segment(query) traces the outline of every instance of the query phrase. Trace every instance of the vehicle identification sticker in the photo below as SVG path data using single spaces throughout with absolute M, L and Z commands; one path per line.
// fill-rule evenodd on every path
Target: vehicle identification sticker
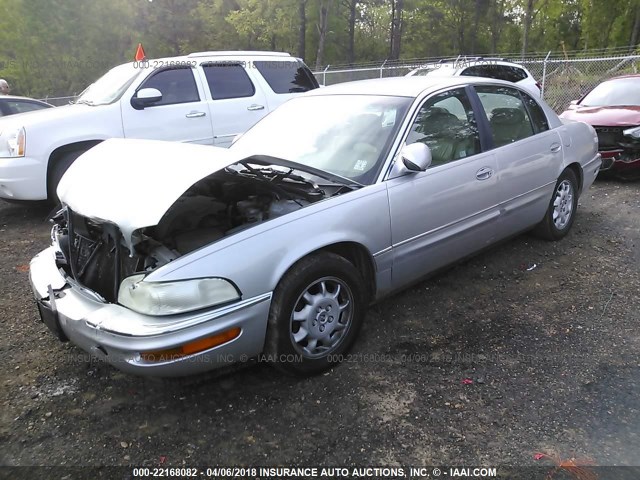
M 368 163 L 366 160 L 358 160 L 355 164 L 353 168 L 354 170 L 363 171 L 364 171 Z

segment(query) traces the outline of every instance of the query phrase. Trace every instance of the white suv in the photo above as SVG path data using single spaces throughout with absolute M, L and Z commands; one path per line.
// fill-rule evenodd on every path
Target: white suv
M 437 62 L 423 65 L 409 72 L 406 76 L 470 76 L 490 78 L 504 80 L 520 85 L 538 98 L 541 96 L 541 89 L 540 85 L 526 68 L 521 65 L 503 59 L 482 57 L 457 57 L 459 58 L 448 60 L 444 60 Z
M 312 73 L 302 61 L 285 53 L 269 52 L 201 52 L 185 56 L 123 64 L 112 69 L 85 90 L 74 104 L 0 119 L 0 198 L 16 200 L 34 200 L 55 199 L 56 187 L 64 172 L 79 155 L 103 140 L 116 137 L 153 139 L 205 144 L 228 148 L 235 136 L 244 132 L 270 111 L 298 93 L 317 88 L 318 84 Z M 176 158 L 176 169 L 180 165 Z

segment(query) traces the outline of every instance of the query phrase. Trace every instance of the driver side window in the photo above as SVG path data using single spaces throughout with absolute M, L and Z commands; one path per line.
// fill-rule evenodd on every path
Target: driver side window
M 200 99 L 192 70 L 189 66 L 185 68 L 172 68 L 159 71 L 153 74 L 143 83 L 139 89 L 146 88 L 154 88 L 158 90 L 162 93 L 162 100 L 152 106 L 157 106 L 196 102 Z
M 437 95 L 428 99 L 420 109 L 410 131 L 406 141 L 406 145 L 418 142 L 424 143 L 431 149 L 432 157 L 432 167 L 445 164 L 455 160 L 465 158 L 481 151 L 479 134 L 471 105 L 464 89 L 454 89 Z

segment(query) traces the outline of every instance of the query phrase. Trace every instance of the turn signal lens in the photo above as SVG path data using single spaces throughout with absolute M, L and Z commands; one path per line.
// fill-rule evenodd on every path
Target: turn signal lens
M 211 337 L 207 337 L 190 342 L 181 346 L 169 349 L 145 352 L 140 352 L 141 359 L 147 362 L 164 362 L 178 359 L 190 355 L 198 353 L 223 344 L 227 343 L 236 338 L 240 335 L 241 331 L 240 327 L 236 327 Z

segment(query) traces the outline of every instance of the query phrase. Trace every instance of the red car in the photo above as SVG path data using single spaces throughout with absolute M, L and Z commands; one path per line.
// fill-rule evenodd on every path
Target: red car
M 640 75 L 626 75 L 604 81 L 579 100 L 572 103 L 567 110 L 560 115 L 561 118 L 585 122 L 593 126 L 597 132 L 599 143 L 599 150 L 602 156 L 602 164 L 601 171 L 607 171 L 619 173 L 636 177 L 640 177 Z

